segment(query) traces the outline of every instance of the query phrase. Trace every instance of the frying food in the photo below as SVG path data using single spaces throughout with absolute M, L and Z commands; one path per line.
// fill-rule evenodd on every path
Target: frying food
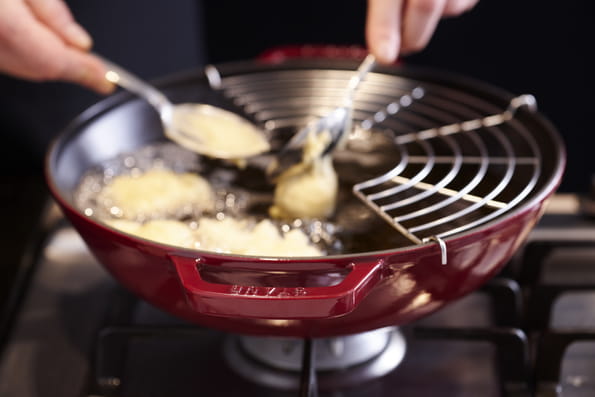
M 127 220 L 109 220 L 105 222 L 111 226 L 122 231 L 147 239 L 171 245 L 217 252 L 244 255 L 283 256 L 319 256 L 323 254 L 318 248 L 311 243 L 306 235 L 298 228 L 282 234 L 274 224 L 268 220 L 263 220 L 254 225 L 247 221 L 227 217 L 222 220 L 207 218 L 201 218 L 198 223 L 198 227 L 192 228 L 189 224 L 175 220 L 151 220 L 145 223 L 141 223 Z
M 99 203 L 109 209 L 109 213 L 116 218 L 142 221 L 148 219 L 164 218 L 177 216 L 181 213 L 189 213 L 193 211 L 211 211 L 214 207 L 215 200 L 213 191 L 208 182 L 197 174 L 189 173 L 177 173 L 164 169 L 154 168 L 138 176 L 132 175 L 121 175 L 116 177 L 102 189 L 97 198 Z
M 226 183 L 227 174 L 221 173 L 198 175 L 199 165 L 193 161 L 181 161 L 183 156 L 177 152 L 155 146 L 148 150 L 142 149 L 134 153 L 120 156 L 106 163 L 105 168 L 97 167 L 86 174 L 78 188 L 76 201 L 85 214 L 92 216 L 121 231 L 146 239 L 178 247 L 241 255 L 279 256 L 320 256 L 326 253 L 313 242 L 313 238 L 302 229 L 303 223 L 295 227 L 285 224 L 281 227 L 269 219 L 260 220 L 262 215 L 242 213 L 243 190 L 236 191 Z M 313 159 L 312 164 L 305 165 L 305 172 L 327 172 L 334 174 L 330 159 Z M 308 152 L 313 157 L 317 146 L 314 140 L 309 145 L 313 147 Z M 319 189 L 326 189 L 333 183 L 323 182 Z M 196 172 L 176 172 L 172 170 L 188 169 Z M 319 183 L 319 179 L 311 178 L 313 185 Z M 285 194 L 293 195 L 291 185 Z M 306 191 L 317 188 L 305 186 Z M 301 202 L 302 197 L 293 198 Z M 210 185 L 217 186 L 217 191 Z
M 311 244 L 307 236 L 300 229 L 294 229 L 286 233 L 281 234 L 276 226 L 270 220 L 263 220 L 252 227 L 249 222 L 230 218 L 220 220 L 204 218 L 199 223 L 196 234 L 199 245 L 202 249 L 246 255 L 289 256 L 318 256 L 323 254 L 318 248 Z
M 109 220 L 105 222 L 111 226 L 127 233 L 151 240 L 171 245 L 187 248 L 196 248 L 196 240 L 192 229 L 186 224 L 180 221 L 164 219 L 156 219 L 143 223 L 127 220 Z
M 322 155 L 330 140 L 330 135 L 326 132 L 318 134 L 310 134 L 305 143 L 302 162 L 290 168 L 280 176 L 274 192 L 274 203 L 269 212 L 272 217 L 284 219 L 294 219 L 298 218 L 307 219 L 325 219 L 332 215 L 335 209 L 338 190 L 338 177 L 333 167 L 331 155 Z

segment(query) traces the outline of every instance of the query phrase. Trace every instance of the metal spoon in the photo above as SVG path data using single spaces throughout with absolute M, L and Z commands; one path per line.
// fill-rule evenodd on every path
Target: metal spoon
M 321 154 L 321 157 L 329 154 L 338 147 L 342 145 L 349 134 L 348 133 L 351 129 L 353 109 L 353 98 L 356 91 L 360 84 L 365 78 L 368 72 L 374 68 L 376 64 L 375 57 L 370 53 L 363 61 L 349 81 L 347 88 L 342 99 L 342 105 L 331 111 L 327 115 L 308 125 L 296 133 L 273 160 L 267 169 L 268 177 L 274 180 L 286 170 L 301 161 L 303 143 L 310 133 L 319 134 L 325 132 L 330 133 L 330 140 L 328 144 Z
M 232 160 L 240 160 L 245 158 L 252 157 L 270 150 L 270 146 L 265 134 L 249 121 L 232 112 L 211 105 L 192 103 L 174 104 L 161 92 L 153 86 L 121 67 L 112 62 L 100 57 L 108 70 L 104 76 L 107 80 L 141 97 L 151 104 L 159 114 L 167 137 L 180 145 L 198 153 L 211 157 Z

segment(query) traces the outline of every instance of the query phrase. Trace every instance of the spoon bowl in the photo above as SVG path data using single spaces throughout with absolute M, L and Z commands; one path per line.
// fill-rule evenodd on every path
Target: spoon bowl
M 215 158 L 230 160 L 240 160 L 252 157 L 270 151 L 270 146 L 265 133 L 248 120 L 235 113 L 207 104 L 192 103 L 174 104 L 158 89 L 111 61 L 101 58 L 107 69 L 105 76 L 107 80 L 145 99 L 159 114 L 166 136 L 173 141 L 188 149 L 200 154 Z

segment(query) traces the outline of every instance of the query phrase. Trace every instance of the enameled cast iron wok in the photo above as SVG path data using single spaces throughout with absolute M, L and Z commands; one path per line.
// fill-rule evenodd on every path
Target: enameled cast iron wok
M 500 270 L 521 244 L 541 214 L 544 203 L 560 182 L 564 164 L 564 148 L 553 126 L 525 100 L 519 106 L 511 94 L 470 79 L 422 69 L 393 67 L 376 69 L 363 84 L 357 95 L 354 114 L 359 131 L 352 141 L 354 155 L 348 150 L 337 155 L 337 170 L 347 190 L 340 203 L 336 221 L 346 229 L 346 253 L 315 258 L 267 258 L 235 256 L 179 248 L 138 238 L 112 229 L 90 217 L 74 206 L 72 195 L 81 175 L 91 167 L 124 152 L 129 152 L 163 138 L 157 114 L 148 104 L 124 92 L 99 102 L 71 123 L 53 145 L 47 158 L 47 179 L 53 196 L 95 256 L 120 283 L 150 303 L 181 318 L 210 327 L 238 333 L 281 336 L 320 337 L 349 334 L 413 321 L 474 290 Z M 223 88 L 215 91 L 202 72 L 177 76 L 158 84 L 175 102 L 203 102 L 236 109 L 272 131 L 273 137 L 282 136 L 333 107 L 357 62 L 341 60 L 291 60 L 276 64 L 246 62 L 218 65 Z M 380 137 L 388 141 L 375 149 L 365 149 L 367 141 Z M 362 203 L 348 190 L 355 184 Z M 385 220 L 395 219 L 396 229 Z M 381 182 L 372 178 L 385 173 Z

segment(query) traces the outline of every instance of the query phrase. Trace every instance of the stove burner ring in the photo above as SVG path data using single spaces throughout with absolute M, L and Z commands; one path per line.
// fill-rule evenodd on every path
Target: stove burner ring
M 354 335 L 332 338 L 315 339 L 315 362 L 319 387 L 323 390 L 345 388 L 384 376 L 398 366 L 404 357 L 406 348 L 405 338 L 397 328 L 389 327 Z M 297 390 L 300 385 L 303 340 L 294 338 L 279 338 L 232 336 L 225 342 L 224 353 L 227 362 L 234 371 L 245 378 L 265 386 L 286 390 Z

